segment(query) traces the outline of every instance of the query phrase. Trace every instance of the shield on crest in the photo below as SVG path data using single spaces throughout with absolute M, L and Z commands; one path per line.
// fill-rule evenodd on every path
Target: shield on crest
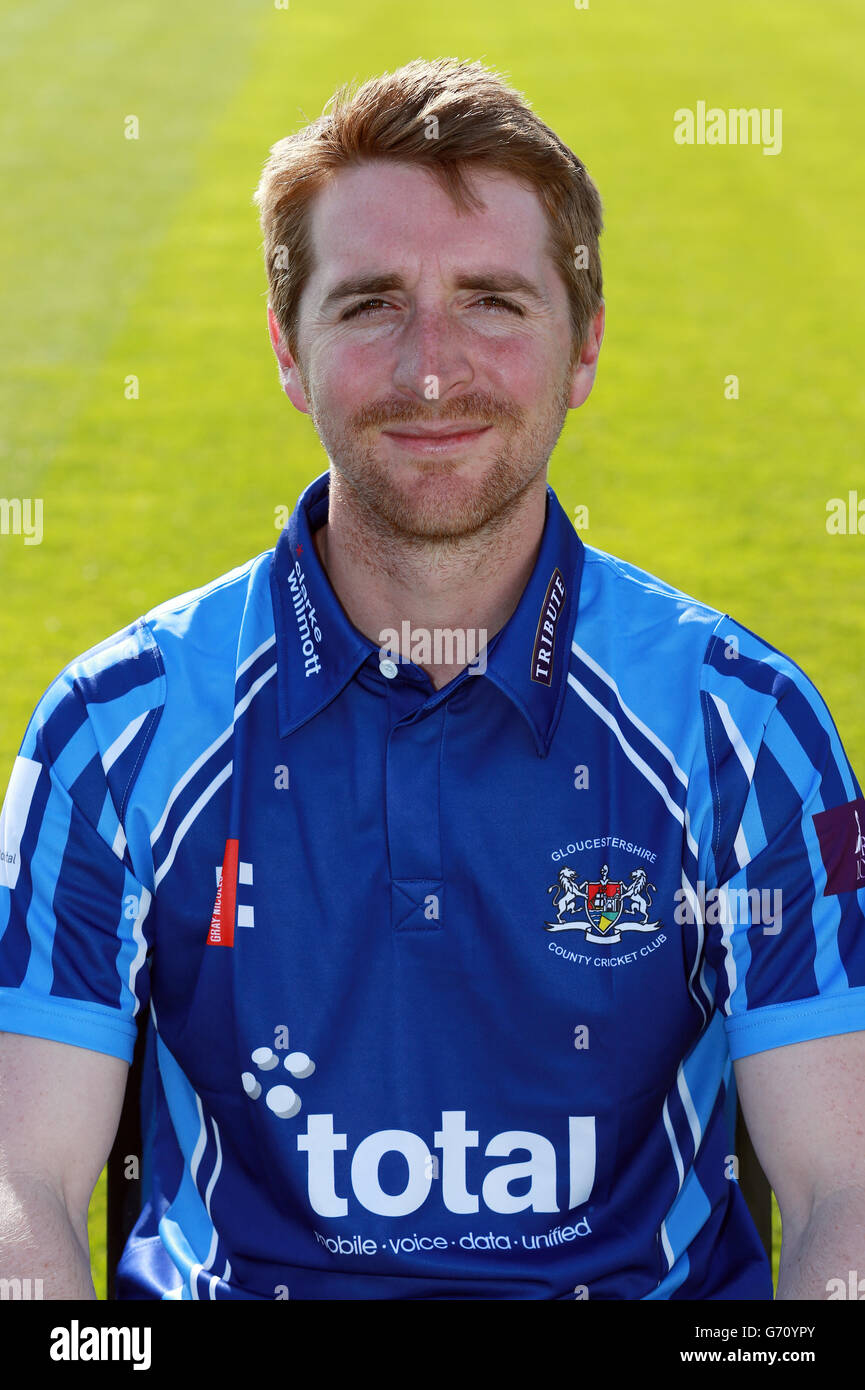
M 612 929 L 618 921 L 622 913 L 624 885 L 621 881 L 609 881 L 605 883 L 597 882 L 589 882 L 586 905 L 586 912 L 594 928 L 603 934 Z

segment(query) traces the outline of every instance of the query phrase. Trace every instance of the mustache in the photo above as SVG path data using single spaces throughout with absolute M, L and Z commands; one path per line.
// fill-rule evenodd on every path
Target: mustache
M 391 399 L 369 403 L 351 416 L 349 426 L 355 430 L 383 427 L 389 425 L 434 425 L 443 421 L 452 422 L 467 419 L 475 423 L 520 425 L 526 413 L 512 402 L 488 392 L 472 392 L 439 404 L 436 409 L 425 409 L 422 403 L 397 399 Z

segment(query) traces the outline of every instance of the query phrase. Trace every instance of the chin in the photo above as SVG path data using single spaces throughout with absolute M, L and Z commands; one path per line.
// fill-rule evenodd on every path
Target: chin
M 493 463 L 481 477 L 467 477 L 456 472 L 458 465 L 442 468 L 426 463 L 419 476 L 406 486 L 397 485 L 392 475 L 379 479 L 367 496 L 376 513 L 398 534 L 433 540 L 457 539 L 476 533 L 505 511 L 532 480 L 515 476 L 509 467 Z

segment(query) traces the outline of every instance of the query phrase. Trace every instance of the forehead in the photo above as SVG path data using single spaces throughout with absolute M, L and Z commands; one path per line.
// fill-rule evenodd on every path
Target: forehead
M 458 210 L 441 184 L 427 170 L 396 160 L 377 160 L 339 170 L 317 194 L 312 206 L 310 229 L 314 263 L 313 276 L 322 283 L 354 269 L 368 269 L 372 258 L 380 263 L 386 256 L 389 268 L 416 266 L 430 258 L 456 270 L 465 270 L 474 262 L 489 265 L 492 257 L 503 265 L 540 271 L 549 241 L 549 225 L 537 192 L 505 172 L 473 170 L 467 173 L 468 186 L 484 202 L 484 210 Z

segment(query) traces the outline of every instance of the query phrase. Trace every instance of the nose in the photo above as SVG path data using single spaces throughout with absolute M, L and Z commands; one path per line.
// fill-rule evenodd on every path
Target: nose
M 469 387 L 474 380 L 474 370 L 459 326 L 444 306 L 415 303 L 399 335 L 393 381 L 396 389 L 419 400 L 429 401 L 442 398 Z

